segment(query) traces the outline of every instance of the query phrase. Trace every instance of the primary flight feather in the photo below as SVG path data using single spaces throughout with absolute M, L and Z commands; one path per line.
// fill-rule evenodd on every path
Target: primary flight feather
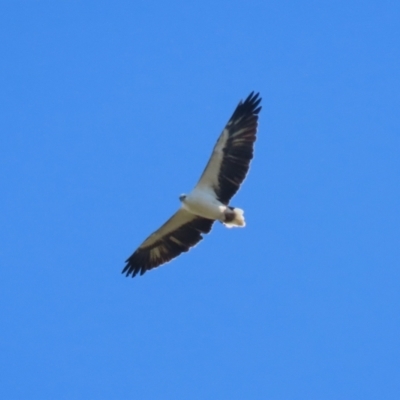
M 246 177 L 253 154 L 258 122 L 258 115 L 261 109 L 259 93 L 252 92 L 244 101 L 240 101 L 233 114 L 218 139 L 208 163 L 199 181 L 193 190 L 187 195 L 180 195 L 181 207 L 169 220 L 156 231 L 149 236 L 127 260 L 126 265 L 122 272 L 128 276 L 143 275 L 146 271 L 159 266 L 187 251 L 203 239 L 202 234 L 209 233 L 214 222 L 218 220 L 228 227 L 245 227 L 243 210 L 229 206 L 229 202 L 235 194 Z

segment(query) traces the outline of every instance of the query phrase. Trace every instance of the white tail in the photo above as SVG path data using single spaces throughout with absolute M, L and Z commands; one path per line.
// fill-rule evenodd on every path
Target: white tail
M 235 227 L 244 227 L 245 225 L 244 212 L 245 211 L 239 208 L 235 208 L 232 210 L 228 208 L 227 208 L 225 212 L 225 221 L 223 221 L 226 227 L 230 228 Z

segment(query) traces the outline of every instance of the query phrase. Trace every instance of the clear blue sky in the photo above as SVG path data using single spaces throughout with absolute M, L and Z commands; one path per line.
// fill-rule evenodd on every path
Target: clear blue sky
M 0 399 L 11 399 L 396 399 L 400 396 L 400 3 L 393 1 L 153 1 L 130 2 L 2 1 L 0 20 L 0 188 L 0 286 Z M 247 228 L 229 230 L 218 224 L 200 245 L 167 265 L 131 280 L 120 274 L 127 256 L 179 207 L 178 195 L 190 191 L 203 170 L 217 137 L 240 99 L 257 90 L 264 98 L 254 159 L 248 178 L 231 204 L 245 209 Z

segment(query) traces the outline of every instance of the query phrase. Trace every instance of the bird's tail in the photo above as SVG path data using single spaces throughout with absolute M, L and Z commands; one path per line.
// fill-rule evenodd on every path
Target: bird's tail
M 223 222 L 225 226 L 229 228 L 236 227 L 245 227 L 244 210 L 237 208 L 228 207 L 224 213 L 224 218 L 225 218 Z

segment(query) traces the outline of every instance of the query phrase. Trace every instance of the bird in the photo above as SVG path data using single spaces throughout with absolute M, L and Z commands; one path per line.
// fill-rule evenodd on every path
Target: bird
M 183 194 L 179 196 L 181 205 L 178 211 L 165 223 L 148 237 L 126 261 L 126 264 L 121 273 L 134 277 L 138 274 L 142 275 L 147 271 L 165 264 L 197 244 L 203 239 L 203 235 L 209 233 L 215 221 L 219 221 L 228 228 L 245 226 L 244 211 L 229 204 L 232 197 L 236 194 L 247 175 L 253 155 L 258 125 L 258 116 L 261 109 L 261 98 L 259 94 L 252 91 L 244 101 L 240 101 L 218 139 L 214 147 L 210 158 L 197 184 L 189 194 Z

